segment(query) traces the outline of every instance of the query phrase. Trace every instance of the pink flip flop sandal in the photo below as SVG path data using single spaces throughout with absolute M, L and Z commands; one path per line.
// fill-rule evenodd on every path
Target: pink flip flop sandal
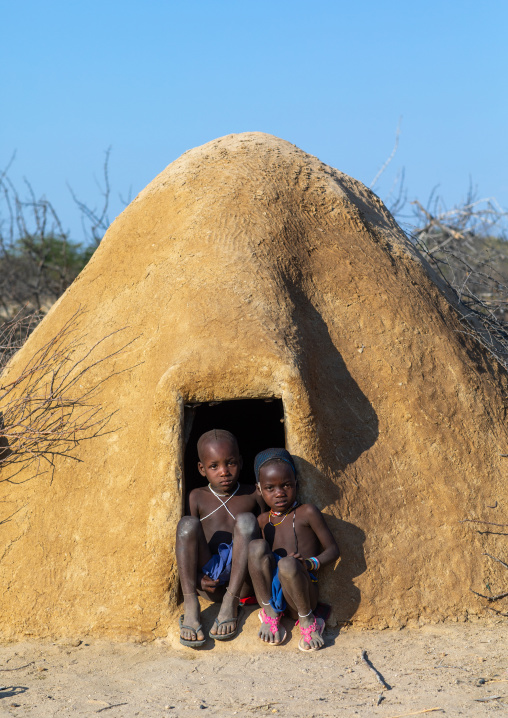
M 308 627 L 304 627 L 298 622 L 301 635 L 301 638 L 298 645 L 299 650 L 303 652 L 313 652 L 318 650 L 322 647 L 313 647 L 303 648 L 305 644 L 309 645 L 311 640 L 311 633 L 316 632 L 321 636 L 324 630 L 325 622 L 322 618 L 315 618 L 312 624 Z
M 259 611 L 258 616 L 260 622 L 269 625 L 271 633 L 274 635 L 279 632 L 281 636 L 280 640 L 277 642 L 263 642 L 270 646 L 277 646 L 283 643 L 285 639 L 287 634 L 286 630 L 284 626 L 280 626 L 280 622 L 283 616 L 283 613 L 279 613 L 277 617 L 273 618 L 267 615 L 263 608 Z

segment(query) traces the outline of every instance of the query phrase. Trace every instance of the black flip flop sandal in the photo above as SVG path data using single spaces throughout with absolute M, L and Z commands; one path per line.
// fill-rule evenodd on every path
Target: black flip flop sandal
M 221 625 L 235 621 L 236 621 L 236 626 L 235 630 L 227 634 L 217 634 L 209 633 L 210 638 L 221 641 L 229 640 L 230 639 L 237 635 L 238 629 L 238 624 L 240 620 L 241 616 L 243 612 L 243 607 L 240 603 L 237 609 L 237 614 L 236 618 L 231 619 L 219 622 L 217 618 L 213 620 L 218 629 Z
M 194 640 L 195 641 L 184 639 L 180 634 L 180 642 L 182 645 L 194 648 L 197 648 L 203 645 L 206 641 L 206 637 L 200 640 Z M 197 634 L 202 628 L 201 624 L 196 628 L 184 625 L 183 623 L 184 617 L 182 614 L 179 619 L 179 624 L 180 630 L 185 629 L 189 630 L 195 633 L 197 639 Z

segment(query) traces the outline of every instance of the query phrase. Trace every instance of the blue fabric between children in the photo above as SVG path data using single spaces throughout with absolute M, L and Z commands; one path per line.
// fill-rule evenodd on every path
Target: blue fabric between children
M 272 576 L 272 594 L 269 601 L 271 606 L 275 611 L 280 612 L 284 611 L 287 605 L 284 597 L 279 575 L 278 563 L 281 557 L 280 555 L 273 551 L 273 556 L 275 560 L 275 565 Z
M 222 585 L 229 581 L 231 570 L 233 543 L 220 543 L 218 547 L 218 553 L 213 555 L 211 558 L 202 568 L 203 573 L 214 580 L 219 580 L 219 585 Z

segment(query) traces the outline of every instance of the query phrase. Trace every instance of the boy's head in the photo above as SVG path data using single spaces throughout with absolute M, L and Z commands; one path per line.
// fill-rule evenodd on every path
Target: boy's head
M 214 429 L 203 434 L 198 441 L 197 448 L 199 458 L 198 469 L 201 475 L 206 477 L 213 489 L 221 493 L 236 487 L 242 466 L 242 462 L 236 437 L 227 430 Z
M 297 483 L 296 476 L 296 470 L 292 456 L 284 449 L 269 449 L 255 456 L 255 471 L 258 489 L 267 505 L 274 511 L 283 512 L 292 506 L 296 498 Z

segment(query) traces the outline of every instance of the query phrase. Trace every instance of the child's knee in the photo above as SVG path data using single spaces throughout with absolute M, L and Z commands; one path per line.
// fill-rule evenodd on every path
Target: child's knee
M 241 513 L 237 515 L 235 525 L 235 533 L 239 533 L 244 536 L 250 538 L 256 533 L 257 529 L 257 520 L 253 513 Z
M 185 539 L 195 535 L 200 527 L 200 522 L 198 518 L 193 516 L 185 516 L 180 519 L 177 528 L 177 538 L 181 539 Z
M 278 564 L 279 576 L 283 581 L 283 579 L 290 580 L 294 578 L 300 572 L 301 568 L 301 564 L 299 560 L 291 556 L 280 558 Z
M 257 562 L 265 555 L 266 555 L 269 550 L 267 542 L 263 539 L 253 539 L 249 544 L 249 561 Z

